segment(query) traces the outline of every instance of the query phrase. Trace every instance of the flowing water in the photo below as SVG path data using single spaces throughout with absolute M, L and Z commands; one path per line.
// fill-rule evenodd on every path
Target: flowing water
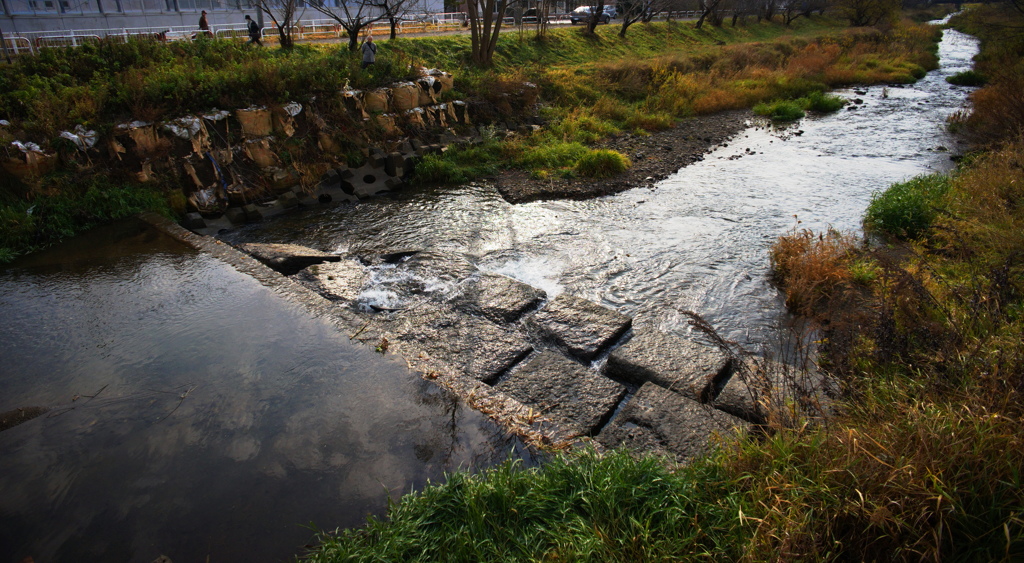
M 333 327 L 220 261 L 191 251 L 134 222 L 96 232 L 0 272 L 0 412 L 33 405 L 51 408 L 45 415 L 0 433 L 0 561 L 151 561 L 163 553 L 175 561 L 286 560 L 311 534 L 306 523 L 328 528 L 358 525 L 366 513 L 381 514 L 385 499 L 461 466 L 484 466 L 522 449 L 478 414 L 408 372 L 403 363 L 351 343 Z M 949 86 L 943 78 L 971 66 L 975 40 L 948 30 L 940 46 L 941 68 L 914 85 L 838 92 L 863 101 L 857 107 L 780 130 L 755 127 L 658 185 L 591 200 L 508 205 L 488 185 L 405 192 L 398 197 L 292 215 L 224 234 L 225 240 L 289 242 L 352 254 L 430 247 L 464 252 L 482 269 L 508 275 L 557 294 L 567 292 L 597 301 L 671 331 L 686 331 L 684 310 L 700 313 L 726 337 L 754 350 L 772 338 L 786 317 L 779 294 L 767 281 L 768 245 L 791 227 L 856 229 L 872 192 L 899 180 L 951 167 L 944 119 L 965 104 L 967 89 Z M 379 284 L 365 289 L 364 301 L 393 299 Z
M 652 188 L 637 188 L 617 195 L 584 201 L 552 201 L 510 206 L 489 186 L 467 186 L 404 194 L 395 198 L 332 208 L 226 233 L 227 241 L 295 242 L 326 250 L 357 255 L 427 247 L 467 253 L 482 270 L 504 274 L 546 290 L 551 297 L 563 291 L 599 302 L 670 331 L 686 331 L 686 310 L 700 314 L 725 336 L 755 351 L 775 334 L 784 316 L 779 293 L 767 282 L 768 246 L 792 227 L 856 229 L 873 191 L 920 174 L 950 169 L 953 141 L 945 131 L 946 118 L 964 105 L 967 89 L 950 86 L 944 77 L 969 68 L 977 48 L 974 38 L 947 30 L 940 46 L 941 67 L 911 87 L 876 87 L 836 92 L 851 100 L 861 100 L 839 114 L 807 119 L 784 129 L 762 127 L 749 129 L 699 163 L 686 168 Z M 364 300 L 392 297 L 374 286 L 365 288 Z

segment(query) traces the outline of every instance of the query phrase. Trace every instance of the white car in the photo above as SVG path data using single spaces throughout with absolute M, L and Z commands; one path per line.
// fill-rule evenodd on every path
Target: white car
M 591 16 L 597 9 L 595 6 L 579 6 L 570 15 L 570 21 L 573 26 L 579 23 L 585 23 L 589 21 Z M 617 16 L 616 6 L 604 6 L 603 12 L 598 16 L 598 23 L 608 24 L 610 20 Z

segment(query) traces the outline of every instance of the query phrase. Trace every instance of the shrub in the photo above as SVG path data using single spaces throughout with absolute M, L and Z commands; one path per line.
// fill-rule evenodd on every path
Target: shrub
M 806 109 L 821 113 L 829 113 L 838 111 L 846 105 L 847 101 L 840 96 L 831 94 L 825 94 L 821 92 L 815 91 L 803 99 L 806 105 Z
M 972 70 L 967 70 L 955 74 L 946 78 L 947 82 L 954 85 L 978 87 L 983 86 L 987 83 L 987 78 L 979 72 Z
M 567 142 L 555 141 L 526 149 L 518 161 L 524 166 L 534 168 L 557 168 L 574 166 L 589 150 L 579 142 Z
M 60 182 L 65 186 L 64 190 L 53 195 L 37 197 L 33 202 L 15 201 L 0 205 L 0 262 L 12 260 L 17 254 L 40 249 L 93 227 L 145 211 L 155 211 L 168 216 L 172 215 L 165 195 L 148 187 L 119 183 L 102 176 L 86 179 L 60 178 Z
M 804 117 L 805 113 L 798 102 L 790 100 L 777 100 L 777 101 L 766 103 L 763 102 L 756 105 L 753 109 L 755 114 L 768 117 L 774 121 L 794 121 Z
M 917 177 L 905 182 L 894 184 L 883 192 L 875 192 L 869 204 L 863 221 L 866 230 L 880 234 L 906 239 L 915 239 L 922 235 L 930 226 L 936 215 L 936 207 L 950 187 L 950 177 L 940 174 L 934 174 Z
M 621 173 L 630 168 L 632 164 L 628 157 L 617 151 L 605 149 L 594 149 L 583 155 L 576 164 L 575 171 L 581 176 L 593 178 L 601 178 L 613 176 Z
M 769 251 L 773 280 L 786 290 L 787 298 L 786 305 L 796 313 L 811 316 L 817 306 L 832 295 L 833 290 L 851 278 L 850 264 L 856 247 L 856 241 L 853 237 L 830 229 L 826 235 L 818 235 L 807 229 L 795 230 L 779 238 Z
M 468 178 L 462 169 L 454 162 L 439 155 L 427 154 L 415 166 L 413 178 L 415 182 L 424 183 L 458 184 L 468 181 Z

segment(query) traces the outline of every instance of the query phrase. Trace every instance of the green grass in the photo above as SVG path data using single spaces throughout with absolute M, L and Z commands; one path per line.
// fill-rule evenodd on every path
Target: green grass
M 986 85 L 988 81 L 984 75 L 974 70 L 969 70 L 965 71 L 962 71 L 946 78 L 947 82 L 954 85 L 978 87 Z
M 806 110 L 822 113 L 832 113 L 840 110 L 846 105 L 847 101 L 839 95 L 827 94 L 819 91 L 815 91 L 808 95 L 805 100 L 801 105 L 806 105 Z
M 886 190 L 873 194 L 864 217 L 864 228 L 870 232 L 903 239 L 915 239 L 922 235 L 931 225 L 936 216 L 941 199 L 949 189 L 950 181 L 948 176 L 940 174 L 933 174 L 918 177 L 891 186 Z
M 575 166 L 575 171 L 581 176 L 591 178 L 604 178 L 614 176 L 630 168 L 632 164 L 629 158 L 617 151 L 604 149 L 594 149 L 581 156 Z
M 755 114 L 767 117 L 774 121 L 786 122 L 787 121 L 795 121 L 803 118 L 806 114 L 802 107 L 797 101 L 789 100 L 779 100 L 768 103 L 760 103 L 754 106 L 753 110 Z
M 34 201 L 12 200 L 0 206 L 0 263 L 7 262 L 19 255 L 31 252 L 73 236 L 90 228 L 145 211 L 154 211 L 169 217 L 175 213 L 170 209 L 168 196 L 155 189 L 141 188 L 137 186 L 100 177 L 94 177 L 81 181 L 63 175 L 61 181 L 69 187 L 55 195 L 38 197 Z
M 733 561 L 740 555 L 744 537 L 754 526 L 737 518 L 742 508 L 727 488 L 717 465 L 700 463 L 671 472 L 663 460 L 651 457 L 635 458 L 622 452 L 600 455 L 588 451 L 557 456 L 540 468 L 524 469 L 516 462 L 508 462 L 474 475 L 462 472 L 449 475 L 446 482 L 406 496 L 390 507 L 386 520 L 372 519 L 364 529 L 320 534 L 321 545 L 302 559 L 311 563 L 342 561 L 629 561 L 676 560 L 703 555 Z
M 795 121 L 804 117 L 807 111 L 813 111 L 819 113 L 830 113 L 840 110 L 848 102 L 840 96 L 825 93 L 819 90 L 814 90 L 805 96 L 790 100 L 777 100 L 770 102 L 763 102 L 754 106 L 753 110 L 755 114 L 768 117 L 774 121 L 784 122 Z

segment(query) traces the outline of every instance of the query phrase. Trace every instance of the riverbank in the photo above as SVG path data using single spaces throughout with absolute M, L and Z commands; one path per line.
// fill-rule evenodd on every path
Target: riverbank
M 202 42 L 188 45 L 108 44 L 54 52 L 3 69 L 5 115 L 0 115 L 0 140 L 7 141 L 7 165 L 22 176 L 10 176 L 0 196 L 0 259 L 5 262 L 102 222 L 149 209 L 180 217 L 221 189 L 241 193 L 246 202 L 269 200 L 295 186 L 311 191 L 329 168 L 356 169 L 372 159 L 374 150 L 389 153 L 402 145 L 395 119 L 346 102 L 345 87 L 368 89 L 409 78 L 421 65 L 453 72 L 455 87 L 441 94 L 439 107 L 457 100 L 468 102 L 469 113 L 441 112 L 404 124 L 422 130 L 428 144 L 487 138 L 485 143 L 426 156 L 408 178 L 422 183 L 461 181 L 503 173 L 510 202 L 553 197 L 587 197 L 658 179 L 726 138 L 739 126 L 733 118 L 716 117 L 690 135 L 691 119 L 747 108 L 764 101 L 792 98 L 850 83 L 910 82 L 934 66 L 934 30 L 910 24 L 886 31 L 845 28 L 845 22 L 815 16 L 786 25 L 769 21 L 698 29 L 686 21 L 632 27 L 626 40 L 606 26 L 590 37 L 575 29 L 550 30 L 544 37 L 502 36 L 493 68 L 481 69 L 465 64 L 470 40 L 463 36 L 388 40 L 380 63 L 361 73 L 354 58 L 332 46 L 301 46 L 289 52 L 251 49 L 225 42 Z M 257 137 L 220 116 L 252 110 L 253 106 L 271 108 L 276 136 Z M 636 168 L 625 176 L 600 179 L 581 164 L 603 145 L 619 153 L 617 169 Z M 219 145 L 207 154 L 203 132 L 189 133 L 198 122 Z M 289 110 L 308 118 L 293 131 Z M 161 138 L 165 129 L 185 135 L 183 142 Z M 518 134 L 510 140 L 500 135 L 510 123 Z
M 627 156 L 633 165 L 627 170 L 610 178 L 551 177 L 541 180 L 532 177 L 529 171 L 518 169 L 507 169 L 499 173 L 494 183 L 504 198 L 512 204 L 545 199 L 583 199 L 616 193 L 640 186 L 651 186 L 688 165 L 698 161 L 715 148 L 727 144 L 730 139 L 751 125 L 754 117 L 749 110 L 736 110 L 685 119 L 669 129 L 641 134 L 626 132 L 618 133 L 596 144 L 595 148 L 613 150 Z
M 473 561 L 515 554 L 518 559 L 687 560 L 707 557 L 728 560 L 962 560 L 1015 561 L 1024 556 L 1024 487 L 1019 470 L 1024 463 L 1022 311 L 1024 307 L 1024 244 L 1021 211 L 1024 147 L 1003 137 L 994 152 L 969 160 L 956 173 L 903 182 L 879 193 L 866 218 L 874 236 L 885 236 L 886 244 L 874 247 L 854 234 L 798 231 L 777 246 L 776 267 L 791 296 L 801 292 L 821 300 L 797 311 L 816 319 L 824 347 L 823 368 L 842 376 L 842 397 L 829 424 L 768 424 L 764 439 L 729 442 L 716 454 L 670 473 L 620 454 L 604 457 L 584 453 L 535 470 L 516 471 L 514 464 L 473 477 L 460 476 L 395 505 L 386 521 L 374 520 L 364 529 L 326 536 L 310 561 L 422 558 Z M 779 257 L 794 253 L 803 265 L 801 277 L 787 276 L 793 265 Z

